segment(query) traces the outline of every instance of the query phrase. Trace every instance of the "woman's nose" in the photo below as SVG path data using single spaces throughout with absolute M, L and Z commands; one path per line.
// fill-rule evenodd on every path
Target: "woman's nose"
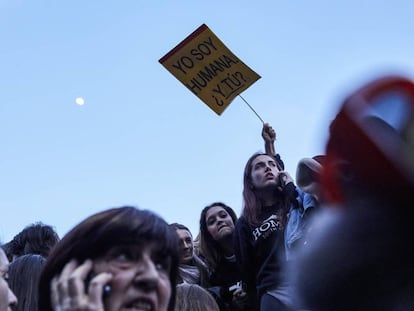
M 9 304 L 11 307 L 15 307 L 17 304 L 17 299 L 15 295 L 11 289 L 9 287 Z
M 134 281 L 135 286 L 146 292 L 154 290 L 157 286 L 159 279 L 159 272 L 154 262 L 148 257 L 138 264 L 139 266 L 135 276 Z

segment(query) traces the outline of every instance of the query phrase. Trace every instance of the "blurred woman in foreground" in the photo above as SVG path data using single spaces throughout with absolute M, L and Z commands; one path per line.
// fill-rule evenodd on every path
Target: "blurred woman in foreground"
M 90 216 L 73 228 L 56 246 L 49 256 L 40 279 L 39 309 L 43 311 L 59 310 L 72 311 L 70 310 L 106 311 L 133 310 L 172 311 L 174 307 L 177 274 L 178 270 L 179 250 L 178 237 L 163 219 L 150 211 L 127 206 L 107 210 Z

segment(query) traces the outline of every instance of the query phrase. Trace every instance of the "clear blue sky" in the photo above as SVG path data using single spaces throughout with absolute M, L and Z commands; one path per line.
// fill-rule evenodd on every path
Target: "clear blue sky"
M 106 208 L 128 204 L 155 211 L 169 222 L 180 222 L 190 227 L 194 235 L 198 232 L 199 213 L 204 206 L 215 201 L 222 201 L 233 207 L 239 215 L 241 210 L 242 174 L 245 163 L 252 153 L 263 150 L 260 121 L 240 98 L 236 98 L 222 115 L 218 116 L 171 75 L 157 60 L 204 22 L 241 60 L 263 77 L 241 94 L 264 120 L 272 125 L 277 133 L 277 149 L 282 155 L 288 170 L 294 177 L 297 161 L 324 152 L 327 128 L 337 109 L 341 98 L 361 82 L 382 73 L 414 74 L 414 2 L 410 0 L 286 1 L 273 0 L 255 1 L 142 1 L 138 0 L 110 1 L 61 0 L 57 1 L 0 0 L 0 149 L 0 238 L 4 243 L 31 222 L 40 221 L 54 226 L 61 236 L 86 216 Z M 74 102 L 77 96 L 83 97 L 86 103 L 81 107 Z

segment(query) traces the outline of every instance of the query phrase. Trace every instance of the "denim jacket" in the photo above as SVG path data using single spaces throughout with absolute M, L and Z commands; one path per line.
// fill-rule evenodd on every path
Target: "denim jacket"
M 297 201 L 297 205 L 292 205 L 291 209 L 290 209 L 288 222 L 285 231 L 285 240 L 286 256 L 288 261 L 294 258 L 294 254 L 297 248 L 302 246 L 306 244 L 306 240 L 305 236 L 308 229 L 309 222 L 309 218 L 308 216 L 312 210 L 316 209 L 320 205 L 317 201 L 313 196 L 309 194 L 304 192 L 298 188 L 295 188 L 298 194 L 296 199 Z

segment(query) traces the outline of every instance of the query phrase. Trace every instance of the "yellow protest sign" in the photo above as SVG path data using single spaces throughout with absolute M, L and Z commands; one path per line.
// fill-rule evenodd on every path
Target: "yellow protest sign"
M 261 77 L 245 64 L 227 48 L 224 44 L 204 23 L 174 48 L 159 60 L 162 65 L 215 112 L 220 115 L 236 96 L 245 90 Z

